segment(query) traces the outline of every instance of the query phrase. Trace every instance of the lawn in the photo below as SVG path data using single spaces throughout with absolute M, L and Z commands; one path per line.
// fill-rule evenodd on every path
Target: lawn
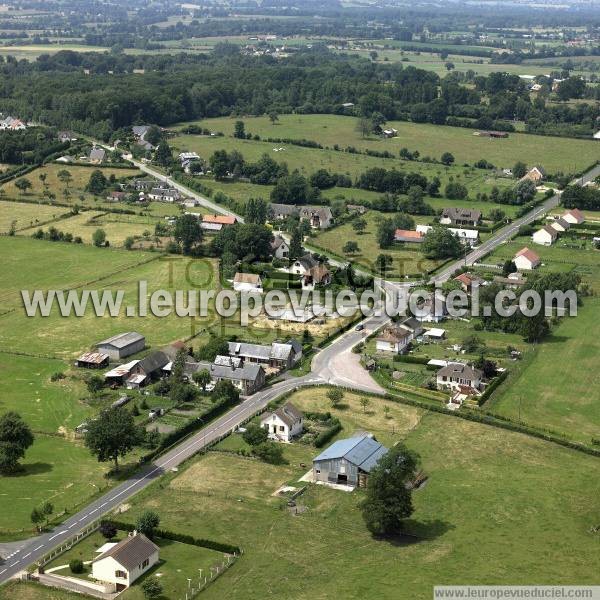
M 58 219 L 63 215 L 69 213 L 69 209 L 63 207 L 33 204 L 34 203 L 25 203 L 0 201 L 0 233 L 7 233 L 14 224 L 15 229 L 19 230 Z
M 211 289 L 216 285 L 214 261 L 207 259 L 190 259 L 108 249 L 100 249 L 80 245 L 15 238 L 0 238 L 0 250 L 4 245 L 10 268 L 0 307 L 14 310 L 1 315 L 0 349 L 71 358 L 88 349 L 95 343 L 123 331 L 135 330 L 145 335 L 149 346 L 154 347 L 165 345 L 177 339 L 184 339 L 208 324 L 211 319 L 180 317 L 173 313 L 168 317 L 139 316 L 138 282 L 146 280 L 149 294 L 161 289 L 173 293 L 177 290 L 188 290 L 198 286 L 202 289 Z M 117 317 L 95 317 L 91 305 L 82 317 L 62 318 L 56 306 L 48 317 L 27 317 L 20 305 L 19 289 L 64 290 L 80 287 L 89 290 L 124 291 L 123 305 Z M 126 306 L 135 306 L 137 316 L 126 316 Z M 71 274 L 71 265 L 76 265 L 78 278 Z
M 154 540 L 160 549 L 159 554 L 160 562 L 140 578 L 121 597 L 126 600 L 142 600 L 144 596 L 141 589 L 141 583 L 146 579 L 152 577 L 158 578 L 163 588 L 163 598 L 174 599 L 185 593 L 188 585 L 188 578 L 193 579 L 193 584 L 197 585 L 200 568 L 204 575 L 210 574 L 210 568 L 223 563 L 223 554 L 209 549 L 164 539 L 158 538 Z M 52 572 L 57 575 L 82 578 L 87 579 L 91 572 L 91 565 L 85 565 L 85 572 L 74 576 L 68 567 L 69 562 L 74 559 L 80 559 L 85 563 L 99 556 L 95 551 L 107 541 L 100 533 L 94 533 L 54 560 L 46 566 L 46 572 L 50 569 L 58 569 Z M 123 540 L 125 533 L 120 531 L 113 541 L 117 542 Z
M 416 509 L 407 529 L 419 537 L 412 543 L 374 540 L 366 531 L 358 507 L 363 492 L 346 493 L 312 485 L 296 502 L 307 511 L 298 515 L 272 494 L 278 486 L 297 481 L 294 477 L 307 469 L 299 464 L 319 451 L 301 443 L 283 447 L 289 464 L 278 468 L 230 454 L 212 453 L 191 461 L 185 469 L 136 496 L 125 518 L 133 521 L 143 509 L 157 510 L 165 527 L 242 545 L 245 554 L 236 566 L 203 594 L 209 598 L 263 598 L 272 594 L 276 580 L 278 596 L 302 599 L 334 597 L 343 589 L 344 599 L 369 597 L 403 599 L 427 598 L 435 584 L 528 584 L 541 581 L 550 584 L 594 583 L 598 567 L 597 538 L 588 531 L 598 523 L 597 459 L 518 434 L 429 413 L 413 429 L 414 417 L 398 415 L 407 444 L 420 453 L 429 482 L 413 496 Z M 373 400 L 372 411 L 381 414 L 380 400 Z M 368 416 L 357 424 L 377 427 Z M 492 570 L 489 557 L 495 557 Z
M 99 166 L 80 166 L 52 163 L 36 169 L 23 177 L 29 180 L 32 186 L 25 194 L 21 193 L 15 185 L 16 180 L 12 180 L 1 186 L 7 197 L 17 199 L 31 199 L 40 200 L 44 199 L 44 191 L 55 193 L 56 201 L 89 205 L 93 205 L 97 202 L 92 195 L 84 190 L 93 171 L 98 170 Z M 107 179 L 112 175 L 119 179 L 139 176 L 141 172 L 136 169 L 106 168 L 100 168 Z M 71 174 L 72 180 L 68 186 L 60 181 L 57 175 L 61 170 L 66 170 Z M 43 174 L 47 175 L 45 185 L 39 177 Z M 68 190 L 69 195 L 65 196 L 64 190 Z
M 550 174 L 557 171 L 574 172 L 582 170 L 596 161 L 598 156 L 597 145 L 594 140 L 543 137 L 522 133 L 511 133 L 507 139 L 494 139 L 474 136 L 471 129 L 407 122 L 391 122 L 387 124 L 399 130 L 398 137 L 390 139 L 374 137 L 363 139 L 356 130 L 356 118 L 348 116 L 326 115 L 282 115 L 274 126 L 267 117 L 244 118 L 247 131 L 262 137 L 309 139 L 331 147 L 337 144 L 342 148 L 349 146 L 380 151 L 387 150 L 397 156 L 400 149 L 405 146 L 412 151 L 419 150 L 421 156 L 428 156 L 439 159 L 443 152 L 449 151 L 455 156 L 457 164 L 472 163 L 484 158 L 498 167 L 512 167 L 518 159 L 529 165 L 542 164 Z M 183 136 L 173 140 L 174 147 L 200 151 L 201 155 L 208 156 L 216 149 L 227 148 L 234 141 L 217 137 Z M 309 149 L 264 143 L 235 141 L 244 154 L 253 159 L 265 151 L 274 156 L 272 148 L 282 146 L 287 149 L 276 157 L 295 166 L 301 151 Z M 338 160 L 325 153 L 319 161 L 313 161 L 313 171 L 321 167 L 330 168 L 339 165 L 341 172 L 356 170 L 359 157 L 342 153 Z M 202 127 L 232 135 L 236 118 L 219 118 L 201 121 Z M 380 167 L 393 160 L 373 159 Z M 254 153 L 250 149 L 250 145 L 261 146 Z M 298 168 L 311 164 L 304 159 Z
M 390 254 L 393 258 L 393 264 L 387 275 L 391 278 L 397 279 L 407 275 L 422 275 L 439 265 L 442 261 L 435 261 L 424 258 L 417 244 L 396 245 L 390 248 L 381 249 L 377 241 L 377 219 L 386 216 L 375 211 L 368 211 L 364 217 L 368 225 L 362 234 L 357 235 L 350 222 L 320 233 L 309 241 L 309 245 L 314 245 L 317 249 L 322 248 L 338 255 L 344 257 L 343 248 L 348 239 L 356 241 L 361 251 L 357 254 L 347 255 L 346 258 L 359 268 L 372 272 L 376 272 L 375 261 L 379 254 Z M 417 218 L 417 222 L 429 222 L 430 218 Z
M 80 442 L 54 435 L 36 433 L 34 445 L 27 451 L 26 456 L 21 462 L 23 470 L 15 475 L 0 477 L 0 495 L 3 505 L 8 508 L 0 513 L 0 538 L 29 538 L 33 533 L 30 517 L 31 511 L 46 501 L 50 501 L 54 506 L 55 515 L 61 513 L 66 509 L 72 512 L 96 494 L 112 485 L 110 480 L 103 477 L 110 467 L 105 463 L 99 463 Z

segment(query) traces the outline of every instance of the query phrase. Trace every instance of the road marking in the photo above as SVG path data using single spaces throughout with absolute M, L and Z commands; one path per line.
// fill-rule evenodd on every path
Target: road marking
M 24 559 L 31 555 L 31 552 L 29 552 L 29 553 L 23 556 L 22 559 Z
M 2 569 L 4 570 L 0 571 L 0 575 L 4 573 L 4 571 L 5 573 L 7 569 Z
M 49 541 L 51 541 L 55 538 L 68 532 L 65 530 L 63 531 L 62 531 L 49 538 Z

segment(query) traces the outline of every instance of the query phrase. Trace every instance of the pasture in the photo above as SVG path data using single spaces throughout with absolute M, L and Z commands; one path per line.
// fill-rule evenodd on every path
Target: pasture
M 147 345 L 157 347 L 189 336 L 210 324 L 213 317 L 193 319 L 172 314 L 165 318 L 139 316 L 138 281 L 147 281 L 148 295 L 158 290 L 174 291 L 192 289 L 195 285 L 209 290 L 216 285 L 214 263 L 210 260 L 196 260 L 179 257 L 163 257 L 143 252 L 132 252 L 18 238 L 0 238 L 0 248 L 4 247 L 10 267 L 2 292 L 0 308 L 7 311 L 1 315 L 0 349 L 35 353 L 47 356 L 71 357 L 89 348 L 96 342 L 122 331 L 136 330 L 147 336 Z M 123 290 L 124 295 L 121 309 L 117 317 L 96 317 L 90 304 L 83 317 L 62 318 L 56 306 L 48 317 L 27 318 L 21 303 L 20 290 L 47 289 L 67 290 L 72 288 L 102 291 L 107 290 Z M 125 306 L 134 306 L 136 317 L 127 317 Z
M 0 233 L 7 233 L 13 225 L 17 231 L 35 226 L 41 223 L 46 223 L 58 219 L 62 216 L 69 213 L 69 209 L 65 207 L 52 206 L 30 203 L 0 201 Z
M 298 598 L 331 597 L 344 587 L 344 598 L 425 598 L 439 581 L 450 584 L 463 582 L 505 584 L 539 580 L 553 584 L 594 582 L 592 574 L 600 565 L 596 551 L 597 541 L 588 529 L 597 523 L 597 459 L 517 434 L 429 413 L 416 420 L 410 409 L 403 408 L 392 417 L 399 425 L 399 437 L 420 454 L 428 483 L 414 495 L 415 513 L 407 523 L 407 531 L 417 537 L 388 541 L 374 539 L 365 528 L 358 506 L 363 495 L 359 490 L 351 494 L 312 485 L 296 501 L 305 511 L 298 515 L 286 507 L 285 500 L 271 496 L 280 484 L 299 486 L 298 477 L 306 471 L 318 450 L 299 443 L 283 446 L 288 465 L 274 466 L 230 454 L 210 453 L 189 463 L 187 467 L 137 496 L 125 518 L 132 522 L 143 509 L 157 510 L 165 527 L 240 544 L 245 552 L 239 563 L 205 592 L 206 598 L 233 598 L 266 597 L 275 579 L 280 596 Z M 380 429 L 382 401 L 373 399 L 363 418 L 352 397 L 345 418 L 348 430 L 365 426 Z M 329 410 L 329 404 L 308 398 L 307 407 Z M 290 397 L 302 405 L 306 391 Z M 489 558 L 493 554 L 497 567 L 490 573 Z M 236 447 L 240 438 L 230 438 L 226 441 Z M 556 481 L 568 481 L 568 486 L 555 486 Z M 366 568 L 373 576 L 365 581 Z
M 483 158 L 500 168 L 511 168 L 518 159 L 531 166 L 541 164 L 550 174 L 558 171 L 573 172 L 582 170 L 594 163 L 598 158 L 598 146 L 595 140 L 544 137 L 521 133 L 511 133 L 507 139 L 496 139 L 473 136 L 473 129 L 407 122 L 390 122 L 386 125 L 398 129 L 398 137 L 385 139 L 374 136 L 363 139 L 356 129 L 357 118 L 348 116 L 326 115 L 279 115 L 279 122 L 272 124 L 267 117 L 244 117 L 247 132 L 265 137 L 302 139 L 307 138 L 332 148 L 336 143 L 339 147 L 354 146 L 359 149 L 386 150 L 397 156 L 400 149 L 405 147 L 412 151 L 418 150 L 421 155 L 439 159 L 444 152 L 449 151 L 455 156 L 457 165 L 472 164 Z M 222 138 L 206 138 L 193 135 L 194 145 L 187 148 L 184 142 L 192 143 L 186 136 L 172 140 L 174 145 L 179 148 L 199 151 L 202 156 L 207 156 L 207 145 L 214 143 L 219 149 L 218 141 L 225 142 Z M 201 125 L 213 131 L 220 131 L 228 135 L 232 134 L 236 118 L 218 118 L 201 121 Z M 342 173 L 351 169 L 357 157 L 341 154 Z M 287 148 L 278 158 L 295 165 L 292 154 L 304 148 Z M 322 167 L 333 168 L 334 158 L 323 158 L 311 171 Z M 265 151 L 273 155 L 272 147 L 286 144 L 266 144 L 257 155 Z M 240 143 L 239 149 L 244 153 L 244 141 L 234 140 Z M 383 159 L 379 159 L 379 166 L 384 166 Z M 419 168 L 419 163 L 412 163 L 415 169 Z M 302 166 L 310 163 L 303 161 Z

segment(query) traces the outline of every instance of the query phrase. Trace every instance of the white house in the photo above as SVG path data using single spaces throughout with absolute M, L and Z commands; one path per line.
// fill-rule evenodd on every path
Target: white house
M 538 245 L 551 246 L 558 237 L 558 233 L 552 226 L 546 225 L 534 233 L 532 237 L 532 241 Z
M 562 217 L 565 221 L 571 224 L 581 224 L 585 222 L 585 217 L 583 213 L 579 209 L 575 208 L 566 212 Z
M 269 438 L 279 441 L 289 442 L 295 437 L 301 433 L 303 429 L 303 413 L 289 401 L 288 403 L 272 412 L 265 413 L 260 420 L 260 426 L 266 429 L 269 433 Z
M 289 246 L 283 237 L 279 236 L 275 236 L 274 240 L 271 244 L 272 253 L 275 258 L 280 259 L 287 259 L 289 256 Z
M 471 229 L 455 228 L 449 227 L 448 229 L 457 237 L 458 237 L 463 245 L 468 245 L 472 247 L 476 245 L 478 241 L 479 237 L 479 232 L 475 229 Z M 429 225 L 416 225 L 416 231 L 426 235 L 433 227 Z
M 159 560 L 159 548 L 145 536 L 134 531 L 124 540 L 114 545 L 92 561 L 92 578 L 106 585 L 107 589 L 118 592 L 126 589 L 131 585 L 144 573 L 154 566 Z
M 262 285 L 262 281 L 260 275 L 236 272 L 233 282 L 234 291 L 241 292 L 257 292 L 262 293 L 263 290 Z
M 376 347 L 377 351 L 386 352 L 392 352 L 398 354 L 405 352 L 408 348 L 412 337 L 409 331 L 399 326 L 391 326 L 384 329 L 382 333 L 376 338 Z
M 438 371 L 436 379 L 438 389 L 445 389 L 449 388 L 453 390 L 457 390 L 462 386 L 466 386 L 475 390 L 480 389 L 484 373 L 480 370 L 463 363 L 449 363 L 447 366 L 443 367 Z
M 516 254 L 513 260 L 516 266 L 519 271 L 528 270 L 532 270 L 538 267 L 540 263 L 540 257 L 536 253 L 529 249 L 530 248 L 525 247 Z

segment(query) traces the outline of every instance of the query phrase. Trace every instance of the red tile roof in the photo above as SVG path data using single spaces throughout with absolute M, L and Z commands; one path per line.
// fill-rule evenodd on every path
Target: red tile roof
M 522 256 L 523 256 L 533 263 L 536 263 L 540 261 L 540 257 L 533 251 L 526 247 L 521 250 L 515 255 L 515 258 Z
M 224 225 L 232 225 L 236 223 L 236 219 L 234 216 L 222 215 L 203 215 L 203 222 L 208 223 L 212 223 Z

